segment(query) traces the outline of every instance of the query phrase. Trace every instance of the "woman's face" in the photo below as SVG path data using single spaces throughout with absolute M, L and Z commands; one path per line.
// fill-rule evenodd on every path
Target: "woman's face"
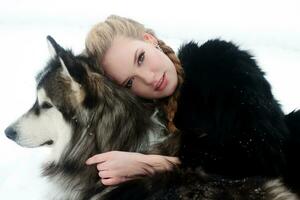
M 141 97 L 151 99 L 156 99 L 166 97 L 172 94 L 175 90 L 177 86 L 177 73 L 174 65 L 168 57 L 160 50 L 155 47 L 155 39 L 149 34 L 144 36 L 144 41 L 120 36 L 116 37 L 112 43 L 111 47 L 109 48 L 104 57 L 102 62 L 104 70 L 108 77 L 115 81 L 119 84 L 123 86 L 131 89 L 133 93 Z

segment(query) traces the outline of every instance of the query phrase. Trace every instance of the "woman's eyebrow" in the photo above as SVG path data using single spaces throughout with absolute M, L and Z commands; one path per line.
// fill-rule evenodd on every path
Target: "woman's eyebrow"
M 137 61 L 138 54 L 137 56 L 138 52 L 138 49 L 135 51 L 134 60 L 133 64 L 136 65 Z

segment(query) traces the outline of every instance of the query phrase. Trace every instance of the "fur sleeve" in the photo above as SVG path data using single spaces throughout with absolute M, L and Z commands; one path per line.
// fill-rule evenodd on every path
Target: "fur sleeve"
M 200 46 L 196 42 L 191 42 L 180 48 L 178 56 L 182 63 L 185 73 L 186 78 L 182 90 L 178 111 L 176 115 L 175 122 L 179 129 L 183 130 L 184 134 L 193 134 L 193 144 L 196 144 L 188 151 L 189 155 L 196 154 L 205 166 L 207 157 L 200 157 L 204 152 L 211 157 L 210 164 L 214 162 L 223 165 L 222 172 L 228 165 L 228 170 L 237 173 L 244 174 L 246 169 L 251 176 L 257 172 L 267 174 L 279 173 L 284 166 L 285 160 L 283 153 L 283 144 L 288 136 L 288 132 L 284 122 L 284 116 L 279 105 L 272 95 L 270 86 L 265 78 L 263 73 L 249 53 L 241 50 L 234 43 L 218 40 L 211 40 Z M 223 164 L 222 161 L 227 162 L 232 162 L 235 164 Z M 194 142 L 198 140 L 205 143 Z

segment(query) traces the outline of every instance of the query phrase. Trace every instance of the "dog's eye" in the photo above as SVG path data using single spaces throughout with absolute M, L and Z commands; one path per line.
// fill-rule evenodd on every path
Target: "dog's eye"
M 43 104 L 41 106 L 42 109 L 48 109 L 54 107 L 48 102 L 43 102 Z

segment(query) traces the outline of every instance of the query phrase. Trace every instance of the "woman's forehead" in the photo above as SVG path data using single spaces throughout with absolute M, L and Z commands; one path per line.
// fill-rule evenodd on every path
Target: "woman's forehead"
M 119 82 L 120 81 L 126 78 L 130 72 L 132 67 L 133 67 L 134 61 L 134 57 L 135 53 L 138 48 L 138 39 L 136 42 L 134 39 L 121 37 L 116 37 L 113 42 L 111 46 L 107 51 L 104 57 L 103 62 L 103 67 L 106 74 L 113 79 Z
M 128 60 L 133 56 L 136 49 L 138 47 L 137 42 L 136 42 L 132 39 L 122 37 L 118 37 L 114 39 L 110 47 L 107 51 L 104 57 L 104 62 L 106 63 L 110 63 L 116 61 L 120 61 L 121 63 Z

